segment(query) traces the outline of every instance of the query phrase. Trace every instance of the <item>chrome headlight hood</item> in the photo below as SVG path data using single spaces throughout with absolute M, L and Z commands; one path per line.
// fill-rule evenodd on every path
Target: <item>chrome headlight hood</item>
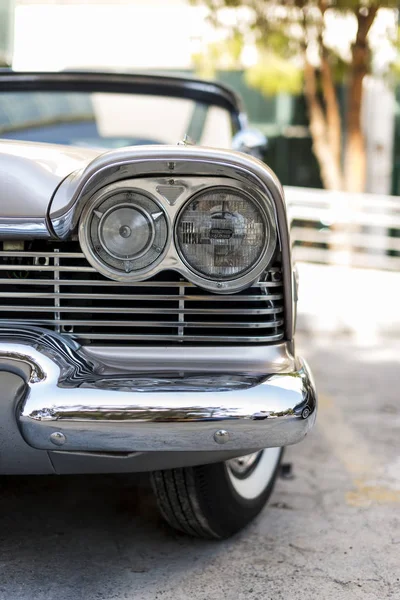
M 56 145 L 27 142 L 7 141 L 0 141 L 0 238 L 28 238 L 50 237 L 51 233 L 47 227 L 46 220 L 50 204 L 55 191 L 63 180 L 73 172 L 84 169 L 99 153 L 99 151 Z
M 119 181 L 140 177 L 150 177 L 156 175 L 173 179 L 176 185 L 179 185 L 179 178 L 187 176 L 222 177 L 232 178 L 254 187 L 270 197 L 278 213 L 283 209 L 283 189 L 274 173 L 262 162 L 248 155 L 235 151 L 195 146 L 186 146 L 154 145 L 129 147 L 110 151 L 98 156 L 82 171 L 71 173 L 59 187 L 51 204 L 49 216 L 53 228 L 58 237 L 65 239 L 76 226 L 84 206 L 97 191 L 109 184 Z

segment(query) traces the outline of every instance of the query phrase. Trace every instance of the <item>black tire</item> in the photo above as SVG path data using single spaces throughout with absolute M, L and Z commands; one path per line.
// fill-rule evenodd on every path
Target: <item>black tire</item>
M 174 528 L 189 535 L 204 538 L 224 539 L 229 537 L 240 530 L 259 514 L 269 498 L 273 489 L 278 472 L 284 448 L 277 450 L 273 470 L 269 472 L 264 486 L 258 495 L 250 499 L 243 497 L 232 484 L 232 473 L 228 471 L 228 463 L 220 463 L 191 467 L 179 468 L 151 473 L 151 481 L 160 511 L 166 521 Z M 258 468 L 263 466 L 260 464 L 252 468 L 248 478 Z M 240 478 L 245 484 L 246 476 Z

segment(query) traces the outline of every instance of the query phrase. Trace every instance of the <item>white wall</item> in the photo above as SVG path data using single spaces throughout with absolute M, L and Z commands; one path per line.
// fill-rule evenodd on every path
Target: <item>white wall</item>
M 297 330 L 310 334 L 321 333 L 340 335 L 346 333 L 366 341 L 371 341 L 380 335 L 400 336 L 400 314 L 399 307 L 400 273 L 375 270 L 301 263 L 297 263 L 299 275 L 299 293 Z
M 391 194 L 392 184 L 393 148 L 394 141 L 395 113 L 396 106 L 394 90 L 383 80 L 370 77 L 365 81 L 364 90 L 363 119 L 366 138 L 367 163 L 368 165 L 366 191 L 370 193 L 381 194 Z

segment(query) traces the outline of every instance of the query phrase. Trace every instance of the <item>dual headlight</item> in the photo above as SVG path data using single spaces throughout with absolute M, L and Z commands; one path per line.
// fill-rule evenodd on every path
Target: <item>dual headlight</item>
M 190 197 L 177 212 L 165 210 L 160 204 L 140 191 L 123 189 L 99 197 L 83 211 L 80 228 L 80 239 L 82 247 L 88 259 L 94 267 L 108 277 L 122 281 L 139 281 L 150 277 L 161 269 L 175 268 L 193 282 L 210 290 L 228 293 L 245 287 L 255 281 L 267 267 L 276 246 L 276 227 L 270 204 L 245 190 L 219 186 L 204 189 Z

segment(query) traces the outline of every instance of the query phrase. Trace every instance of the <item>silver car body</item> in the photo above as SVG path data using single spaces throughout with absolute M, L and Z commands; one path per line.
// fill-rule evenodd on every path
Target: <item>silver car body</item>
M 291 260 L 291 247 L 283 191 L 275 175 L 260 161 L 242 152 L 186 145 L 137 146 L 106 151 L 19 141 L 0 141 L 0 299 L 0 473 L 60 473 L 141 471 L 192 465 L 229 459 L 268 447 L 284 446 L 298 442 L 312 429 L 316 414 L 316 391 L 308 365 L 295 354 L 294 335 L 297 285 Z M 277 229 L 277 251 L 267 277 L 245 280 L 235 293 L 220 288 L 204 292 L 202 279 L 190 271 L 177 250 L 172 236 L 162 261 L 140 283 L 140 292 L 99 275 L 87 260 L 87 248 L 70 251 L 92 199 L 104 189 L 132 188 L 146 190 L 159 204 L 173 227 L 178 212 L 194 192 L 222 182 L 238 188 L 249 186 L 269 203 Z M 168 308 L 175 299 L 176 330 L 167 332 L 162 309 L 146 309 L 155 297 Z M 101 288 L 90 277 L 102 277 L 100 282 L 111 314 L 119 314 L 109 322 L 91 300 Z M 132 301 L 132 309 L 119 310 L 116 296 L 121 288 Z M 190 314 L 196 312 L 213 315 L 209 322 L 190 323 Z M 85 286 L 85 293 L 64 292 L 62 277 L 67 277 L 70 286 Z M 184 79 L 178 85 L 200 94 L 194 83 Z M 237 129 L 244 128 L 244 117 L 237 106 Z M 206 309 L 189 309 L 192 301 L 205 303 Z M 242 313 L 257 315 L 258 322 L 239 318 Z M 177 273 L 172 282 L 159 279 L 166 273 Z M 90 333 L 79 333 L 82 322 Z M 66 302 L 71 314 L 63 317 Z M 28 77 L 19 85 L 30 85 Z

